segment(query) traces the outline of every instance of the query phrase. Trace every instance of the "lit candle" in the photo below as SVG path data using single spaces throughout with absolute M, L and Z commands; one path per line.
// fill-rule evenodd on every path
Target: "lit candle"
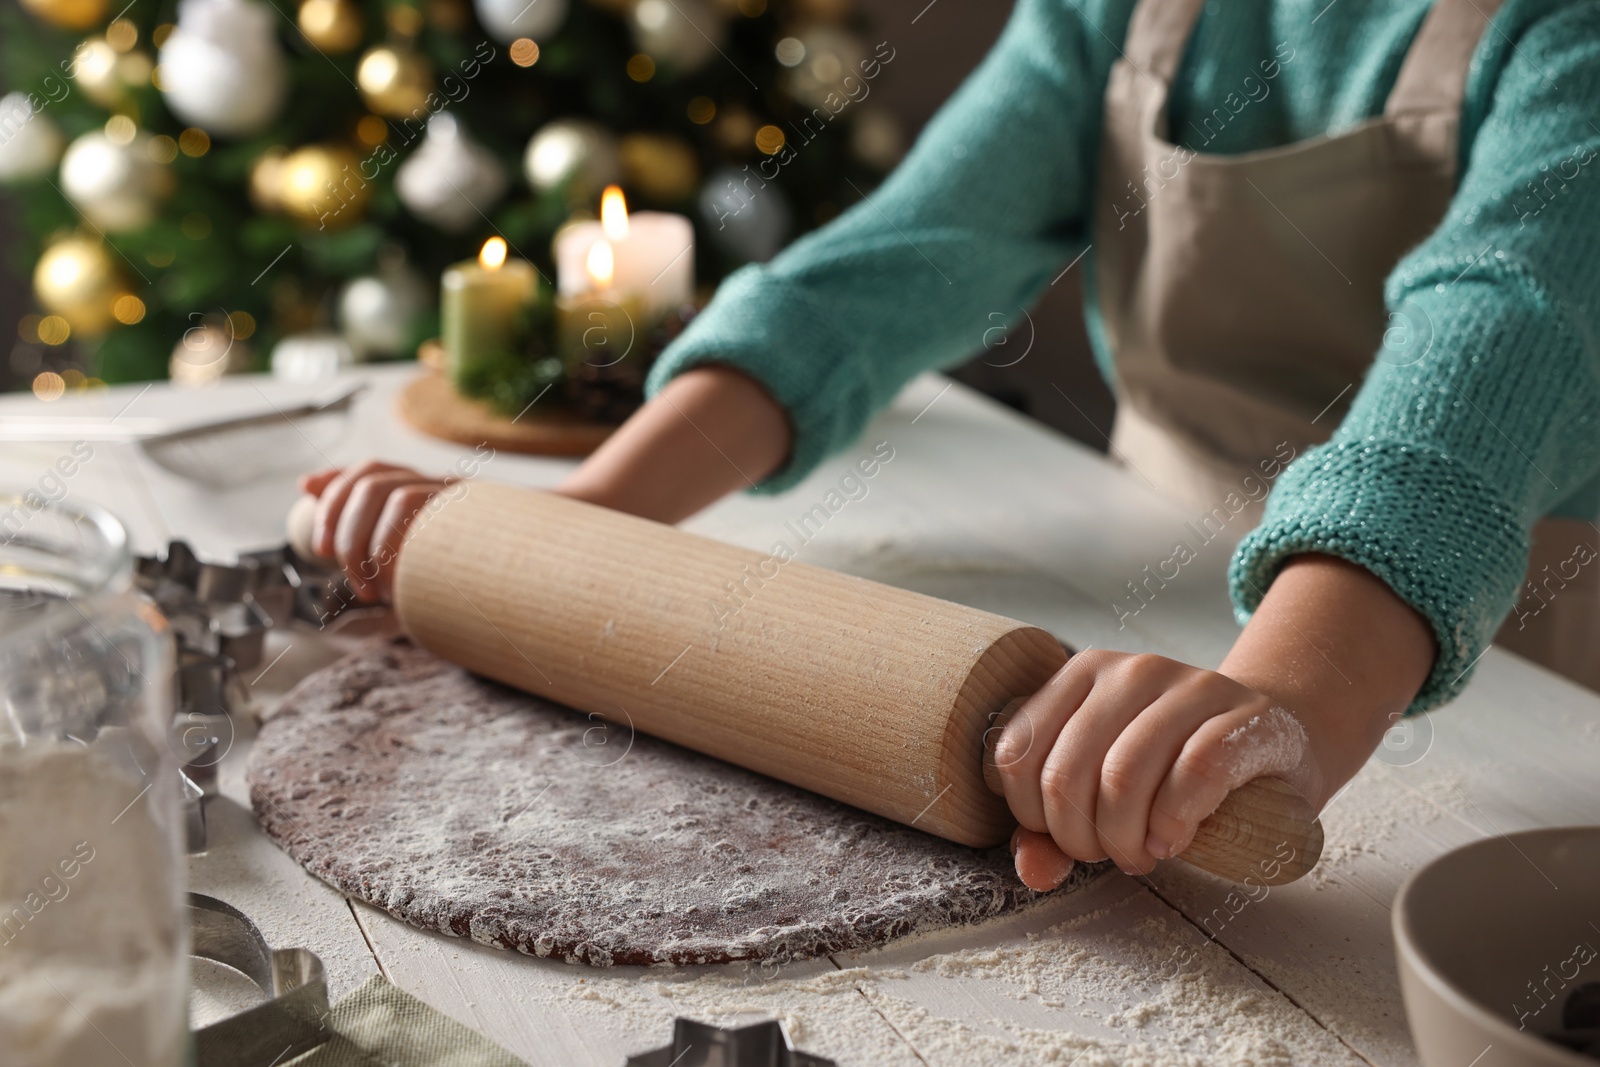
M 611 290 L 617 298 L 637 299 L 647 319 L 654 321 L 694 299 L 694 240 L 692 224 L 682 215 L 659 212 L 628 213 L 621 189 L 611 185 L 602 196 L 601 219 L 568 224 L 557 235 L 554 248 L 560 295 L 577 298 L 602 288 Z M 591 254 L 611 257 L 604 286 L 599 285 Z
M 538 277 L 532 264 L 523 259 L 507 258 L 507 243 L 500 237 L 490 238 L 484 245 L 477 260 L 450 265 L 443 274 L 441 301 L 442 337 L 447 371 L 458 384 L 463 374 L 496 356 L 525 357 L 532 310 L 538 298 Z
M 589 245 L 584 256 L 584 285 L 576 294 L 563 292 L 557 297 L 558 345 L 570 378 L 577 380 L 593 380 L 598 377 L 613 378 L 628 373 L 620 364 L 637 348 L 642 348 L 642 336 L 646 331 L 644 302 L 637 294 L 622 290 L 616 284 L 617 254 L 609 238 L 603 236 Z

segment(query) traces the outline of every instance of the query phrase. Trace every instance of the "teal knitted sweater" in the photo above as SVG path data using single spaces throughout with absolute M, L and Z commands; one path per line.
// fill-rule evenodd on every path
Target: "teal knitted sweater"
M 1423 710 L 1453 697 L 1518 595 L 1527 561 L 1530 528 L 1542 515 L 1588 502 L 1600 457 L 1600 361 L 1594 317 L 1600 280 L 1600 0 L 1507 0 L 1476 51 L 1463 116 L 1462 177 L 1446 218 L 1387 278 L 1386 300 L 1432 323 L 1432 348 L 1411 366 L 1375 361 L 1331 442 L 1306 452 L 1278 478 L 1261 525 L 1239 545 L 1229 575 L 1242 622 L 1288 557 L 1311 551 L 1344 557 L 1370 569 L 1431 621 L 1440 646 L 1435 668 L 1411 710 Z M 978 350 L 994 309 L 1026 307 L 1089 242 L 1107 74 L 1125 36 L 1133 0 L 1020 0 L 997 46 L 928 126 L 902 165 L 868 198 L 765 264 L 746 267 L 725 280 L 712 304 L 661 357 L 648 383 L 652 391 L 692 365 L 714 361 L 738 366 L 762 382 L 789 413 L 795 430 L 792 458 L 763 488 L 785 489 L 842 446 L 918 372 L 953 365 Z M 1347 128 L 1379 113 L 1430 0 L 1210 0 L 1201 16 L 1174 86 L 1170 127 L 1199 151 L 1227 154 L 1288 143 Z M 1226 126 L 1197 136 L 1187 116 L 1211 113 L 1265 60 L 1281 59 L 1279 76 Z M 1112 358 L 1099 337 L 1091 283 L 1087 312 L 1103 371 Z M 1079 267 L 1093 280 L 1093 249 Z M 912 30 L 894 46 L 915 49 Z

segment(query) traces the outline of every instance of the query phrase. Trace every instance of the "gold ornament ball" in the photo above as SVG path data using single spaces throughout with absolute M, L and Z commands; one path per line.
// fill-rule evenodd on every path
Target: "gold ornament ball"
M 666 204 L 682 201 L 694 195 L 699 183 L 699 168 L 697 155 L 687 142 L 677 136 L 654 134 L 631 134 L 622 139 L 619 150 L 625 185 L 639 193 L 644 199 Z
M 74 331 L 92 336 L 103 333 L 114 324 L 113 304 L 126 290 L 111 254 L 99 239 L 75 236 L 58 240 L 47 249 L 37 262 L 33 278 L 35 294 L 41 306 L 65 319 Z
M 335 54 L 351 51 L 361 44 L 364 36 L 364 27 L 360 12 L 352 0 L 303 0 L 298 10 L 297 23 L 302 33 L 313 46 L 325 53 Z
M 366 52 L 361 59 L 357 73 L 357 82 L 369 107 L 381 115 L 396 118 L 408 117 L 423 111 L 433 86 L 432 70 L 427 60 L 418 53 L 398 50 L 387 46 L 379 46 Z
M 228 322 L 224 320 L 221 324 L 208 322 L 188 329 L 173 349 L 169 362 L 169 376 L 175 385 L 190 386 L 212 384 L 225 375 L 239 373 L 249 369 L 252 357 L 248 346 L 236 337 Z
M 276 212 L 282 209 L 281 197 L 284 184 L 283 166 L 287 153 L 283 147 L 273 147 L 264 152 L 252 166 L 249 178 L 250 199 L 257 209 L 266 212 Z
M 759 124 L 755 116 L 747 110 L 738 106 L 731 106 L 723 111 L 713 127 L 714 135 L 724 151 L 736 156 L 748 154 L 754 143 Z
M 104 20 L 108 7 L 108 0 L 21 0 L 23 6 L 43 20 L 56 26 L 73 30 L 88 30 Z
M 292 152 L 278 163 L 277 203 L 283 211 L 302 222 L 313 223 L 332 229 L 350 225 L 360 219 L 370 194 L 370 185 L 360 177 L 356 153 L 340 145 L 310 145 Z
M 122 57 L 104 37 L 94 37 L 84 40 L 75 50 L 72 61 L 74 81 L 92 101 L 108 108 L 117 105 L 127 94 L 127 86 L 119 72 L 119 61 Z

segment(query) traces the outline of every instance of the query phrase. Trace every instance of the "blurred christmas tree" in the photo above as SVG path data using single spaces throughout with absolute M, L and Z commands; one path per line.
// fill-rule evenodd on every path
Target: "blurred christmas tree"
M 114 13 L 106 0 L 29 0 L 0 7 L 0 70 L 10 94 L 0 103 L 0 179 L 19 203 L 33 245 L 12 250 L 34 279 L 38 311 L 22 327 L 66 385 L 180 375 L 263 366 L 262 354 L 292 335 L 337 330 L 362 357 L 407 356 L 438 327 L 433 304 L 442 267 L 471 256 L 495 232 L 552 278 L 550 238 L 569 217 L 594 214 L 602 185 L 619 181 L 633 203 L 684 212 L 696 221 L 698 278 L 712 283 L 742 262 L 767 258 L 797 233 L 824 222 L 876 182 L 902 151 L 894 122 L 866 98 L 893 50 L 867 43 L 850 0 L 299 0 L 158 0 L 139 0 Z

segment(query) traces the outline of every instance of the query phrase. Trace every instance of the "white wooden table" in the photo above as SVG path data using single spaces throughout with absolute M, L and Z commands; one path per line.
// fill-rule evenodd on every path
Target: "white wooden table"
M 251 724 L 243 723 L 223 767 L 224 797 L 212 808 L 212 851 L 191 860 L 192 884 L 253 914 L 273 944 L 311 947 L 326 961 L 335 998 L 375 971 L 536 1065 L 607 1065 L 665 1042 L 674 1014 L 724 1023 L 755 1016 L 782 1017 L 800 1046 L 847 1064 L 1214 1062 L 1414 1063 L 1397 986 L 1389 927 L 1390 901 L 1406 874 L 1442 851 L 1479 837 L 1540 825 L 1600 822 L 1595 756 L 1600 747 L 1600 699 L 1499 650 L 1488 652 L 1467 695 L 1387 744 L 1323 816 L 1329 843 L 1323 866 L 1307 880 L 1251 901 L 1221 881 L 1172 863 L 1143 880 L 1111 872 L 1089 886 L 1005 920 L 774 970 L 751 967 L 599 971 L 509 954 L 411 928 L 310 878 L 256 830 L 241 781 Z M 895 458 L 801 553 L 805 560 L 1003 613 L 1046 627 L 1072 645 L 1156 651 L 1203 665 L 1217 664 L 1236 633 L 1223 586 L 1232 536 L 1211 543 L 1121 629 L 1116 609 L 1146 566 L 1167 558 L 1190 516 L 1096 454 L 941 378 L 916 380 L 853 449 L 781 498 L 732 498 L 689 523 L 694 530 L 755 548 L 769 547 L 785 522 L 818 501 L 855 455 L 887 440 Z M 67 500 L 99 502 L 126 520 L 142 553 L 177 535 L 217 558 L 281 540 L 281 518 L 296 492 L 290 475 L 222 492 L 202 490 L 155 467 L 131 444 L 94 444 L 94 455 L 66 485 Z M 75 413 L 193 421 L 290 402 L 329 390 L 245 377 L 202 392 L 131 386 L 44 404 L 29 397 L 0 397 L 0 418 Z M 413 367 L 365 371 L 372 385 L 339 443 L 322 449 L 331 463 L 373 455 L 441 471 L 469 450 L 424 438 L 395 422 L 392 395 Z M 289 631 L 274 636 L 253 690 L 264 707 L 297 679 L 339 653 L 333 639 Z M 66 445 L 0 445 L 0 484 L 34 487 Z M 549 487 L 570 463 L 497 454 L 483 472 L 494 480 Z

